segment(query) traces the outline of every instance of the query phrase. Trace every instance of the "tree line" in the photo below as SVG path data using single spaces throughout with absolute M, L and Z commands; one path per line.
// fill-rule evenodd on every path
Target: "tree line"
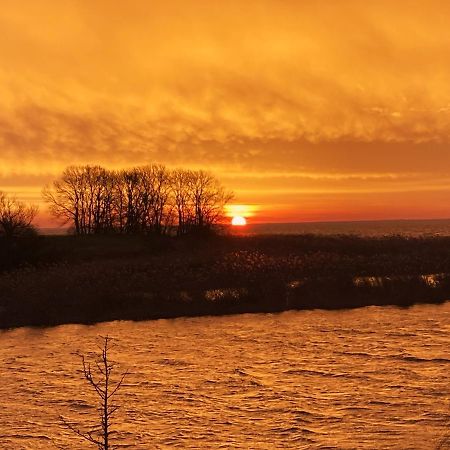
M 43 196 L 50 208 L 51 213 L 65 224 L 70 224 L 74 232 L 79 235 L 98 234 L 111 232 L 132 234 L 143 233 L 166 234 L 174 232 L 179 235 L 210 230 L 222 221 L 225 204 L 232 199 L 232 194 L 224 189 L 216 177 L 207 172 L 181 169 L 171 170 L 162 165 L 155 164 L 146 166 L 120 170 L 109 170 L 99 166 L 72 166 L 65 169 L 59 178 L 43 190 Z

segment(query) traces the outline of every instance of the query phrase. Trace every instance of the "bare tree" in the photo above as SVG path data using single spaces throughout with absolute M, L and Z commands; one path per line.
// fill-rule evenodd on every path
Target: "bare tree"
M 119 231 L 124 231 L 128 233 L 152 233 L 161 234 L 165 233 L 170 222 L 171 211 L 170 210 L 170 197 L 171 193 L 170 178 L 168 170 L 163 165 L 151 165 L 147 166 L 134 168 L 121 171 L 115 187 L 116 192 L 115 196 L 116 214 Z
M 193 171 L 179 169 L 173 171 L 171 177 L 172 199 L 175 211 L 177 223 L 177 234 L 180 235 L 186 234 L 189 230 L 189 226 L 193 223 L 194 217 L 193 217 L 191 189 L 193 178 Z
M 170 199 L 172 191 L 171 186 L 171 177 L 169 171 L 162 165 L 153 165 L 146 168 L 150 182 L 148 191 L 151 192 L 151 202 L 149 206 L 149 214 L 148 219 L 150 230 L 151 231 L 157 234 L 164 234 L 171 223 L 171 210 Z
M 18 237 L 35 233 L 35 229 L 32 223 L 38 211 L 37 207 L 32 205 L 27 205 L 13 197 L 11 197 L 0 191 L 0 236 L 4 236 L 9 238 L 14 237 Z
M 174 170 L 171 177 L 172 195 L 172 199 L 176 213 L 178 226 L 177 233 L 180 235 L 192 232 L 210 229 L 215 225 L 221 222 L 223 218 L 224 208 L 225 204 L 231 200 L 233 196 L 231 192 L 227 192 L 216 178 L 210 173 L 203 171 L 179 170 Z
M 72 223 L 76 234 L 96 234 L 111 230 L 116 232 L 133 234 L 144 233 L 165 234 L 175 222 L 177 226 L 177 234 L 182 235 L 192 231 L 210 229 L 222 220 L 224 206 L 232 197 L 212 174 L 202 171 L 177 170 L 169 171 L 164 165 L 151 165 L 114 172 L 96 166 L 86 166 L 68 167 L 59 179 L 53 182 L 52 186 L 43 189 L 43 195 L 54 215 L 66 223 Z
M 118 196 L 116 193 L 116 198 L 120 198 L 121 209 L 120 214 L 123 230 L 127 233 L 137 233 L 141 231 L 141 217 L 142 203 L 143 201 L 141 175 L 139 169 L 133 167 L 133 169 L 121 171 L 118 180 L 118 185 L 115 187 L 119 194 Z
M 73 225 L 76 234 L 82 234 L 84 230 L 82 217 L 84 209 L 82 176 L 81 169 L 77 167 L 72 166 L 66 168 L 59 179 L 54 181 L 51 186 L 46 186 L 43 190 L 42 194 L 45 201 L 49 204 L 49 208 L 53 215 L 65 224 L 70 223 Z
M 114 177 L 112 173 L 99 166 L 72 166 L 65 169 L 61 177 L 50 186 L 45 187 L 43 191 L 43 198 L 49 204 L 51 213 L 65 224 L 70 222 L 73 226 L 76 234 L 91 234 L 105 232 L 114 227 L 113 206 Z
M 112 425 L 111 420 L 114 413 L 120 408 L 114 401 L 114 397 L 122 385 L 125 378 L 128 372 L 123 372 L 118 381 L 114 383 L 111 376 L 116 364 L 111 362 L 108 354 L 111 338 L 107 336 L 103 338 L 103 346 L 99 347 L 101 352 L 99 356 L 94 362 L 94 371 L 91 364 L 82 355 L 82 368 L 84 378 L 95 392 L 99 400 L 98 406 L 99 418 L 99 423 L 91 428 L 84 430 L 74 425 L 61 415 L 60 419 L 64 427 L 70 430 L 86 441 L 96 446 L 100 450 L 111 450 L 115 448 L 110 442 L 111 430 Z
M 222 220 L 225 204 L 229 202 L 233 196 L 231 193 L 226 192 L 218 180 L 210 173 L 203 171 L 195 171 L 193 175 L 190 188 L 194 215 L 194 227 L 201 230 L 210 228 L 218 223 Z
M 89 224 L 89 229 L 90 233 L 102 233 L 112 230 L 114 223 L 113 205 L 114 185 L 115 180 L 112 173 L 98 166 L 91 167 L 87 166 L 85 170 L 86 183 L 88 188 L 88 196 L 89 206 L 88 210 Z

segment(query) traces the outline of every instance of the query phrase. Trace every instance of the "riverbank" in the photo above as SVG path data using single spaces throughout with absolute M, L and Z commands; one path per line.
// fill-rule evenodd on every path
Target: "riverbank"
M 0 327 L 55 325 L 69 323 L 91 323 L 115 320 L 140 320 L 186 316 L 217 315 L 250 312 L 274 312 L 292 309 L 338 309 L 377 305 L 409 306 L 415 303 L 440 303 L 450 299 L 450 237 L 430 237 L 416 238 L 396 236 L 369 238 L 353 236 L 324 236 L 314 235 L 274 236 L 215 236 L 192 238 L 105 236 L 43 236 L 28 241 L 2 242 L 0 254 Z

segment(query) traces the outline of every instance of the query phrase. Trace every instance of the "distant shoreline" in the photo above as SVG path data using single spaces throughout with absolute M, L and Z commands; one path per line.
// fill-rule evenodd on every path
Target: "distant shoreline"
M 27 326 L 49 326 L 70 323 L 92 323 L 116 320 L 143 320 L 195 316 L 274 312 L 311 309 L 344 309 L 378 305 L 393 305 L 407 307 L 417 303 L 443 303 L 450 299 L 450 237 L 411 237 L 393 236 L 375 237 L 311 235 L 221 236 L 175 238 L 152 236 L 41 236 L 35 239 L 13 242 L 15 262 L 7 259 L 12 253 L 5 242 L 0 241 L 0 293 L 0 329 Z
M 379 236 L 393 234 L 397 234 L 417 236 L 422 235 L 433 235 L 450 236 L 450 219 L 442 218 L 437 219 L 399 219 L 377 220 L 333 221 L 276 222 L 270 222 L 252 223 L 250 218 L 247 225 L 243 227 L 233 227 L 230 225 L 224 225 L 224 227 L 229 233 L 238 235 L 269 234 L 287 234 L 291 235 L 308 233 L 317 234 L 355 234 L 363 236 Z M 41 235 L 65 235 L 69 234 L 69 227 L 41 227 L 37 229 Z

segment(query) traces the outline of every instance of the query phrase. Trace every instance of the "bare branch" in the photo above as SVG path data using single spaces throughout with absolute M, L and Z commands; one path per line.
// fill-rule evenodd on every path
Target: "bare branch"
M 97 446 L 99 450 L 110 450 L 113 448 L 109 441 L 111 434 L 111 417 L 120 407 L 120 405 L 112 404 L 109 400 L 115 395 L 122 385 L 128 371 L 124 372 L 121 376 L 119 381 L 112 388 L 111 377 L 115 364 L 111 363 L 108 358 L 108 352 L 111 346 L 110 343 L 111 339 L 107 336 L 103 338 L 104 344 L 100 349 L 101 353 L 100 357 L 95 361 L 95 367 L 100 380 L 96 381 L 91 367 L 91 363 L 87 362 L 84 356 L 81 355 L 83 376 L 94 390 L 99 398 L 98 410 L 99 414 L 99 423 L 91 428 L 84 430 L 73 425 L 61 416 L 60 419 L 64 427 L 70 430 L 74 433 L 92 444 Z

